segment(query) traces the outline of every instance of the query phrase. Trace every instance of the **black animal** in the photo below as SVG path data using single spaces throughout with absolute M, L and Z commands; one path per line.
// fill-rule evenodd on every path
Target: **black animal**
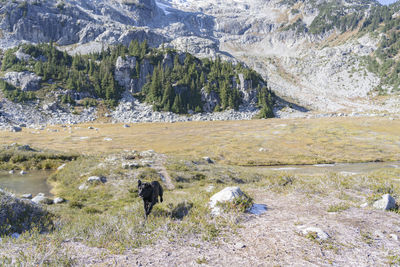
M 144 203 L 145 216 L 147 220 L 147 217 L 150 213 L 153 207 L 158 201 L 158 197 L 160 197 L 160 202 L 163 202 L 163 190 L 159 182 L 158 181 L 154 181 L 150 183 L 144 182 L 144 183 L 140 180 L 138 180 L 138 192 L 139 196 L 143 199 Z

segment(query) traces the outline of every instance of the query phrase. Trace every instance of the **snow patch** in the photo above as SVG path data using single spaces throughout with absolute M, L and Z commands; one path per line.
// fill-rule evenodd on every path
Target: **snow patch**
M 266 212 L 267 210 L 267 206 L 263 204 L 253 204 L 253 205 L 249 210 L 249 211 L 251 214 L 260 215 Z
M 171 13 L 170 11 L 167 11 L 171 9 L 171 5 L 163 2 L 157 1 L 155 1 L 156 5 L 161 9 L 162 9 L 165 15 L 167 15 Z

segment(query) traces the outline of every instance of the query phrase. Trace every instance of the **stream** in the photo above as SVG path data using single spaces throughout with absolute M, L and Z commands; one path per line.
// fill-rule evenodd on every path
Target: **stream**
M 394 162 L 378 162 L 356 163 L 344 163 L 326 164 L 304 165 L 293 165 L 271 166 L 265 166 L 259 167 L 265 170 L 278 171 L 283 171 L 292 173 L 297 174 L 309 174 L 307 175 L 330 173 L 337 173 L 350 175 L 354 175 L 363 173 L 367 173 L 373 171 L 384 168 L 400 168 L 400 161 L 396 161 Z

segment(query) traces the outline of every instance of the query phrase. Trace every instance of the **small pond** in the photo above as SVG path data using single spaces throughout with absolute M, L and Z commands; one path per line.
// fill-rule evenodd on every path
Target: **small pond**
M 27 174 L 21 175 L 19 170 L 14 173 L 15 174 L 10 174 L 6 171 L 0 171 L 0 188 L 1 188 L 14 193 L 19 194 L 31 193 L 34 196 L 39 193 L 43 193 L 48 196 L 52 195 L 50 192 L 51 188 L 46 181 L 52 171 L 47 171 L 39 170 L 41 171 L 34 170 L 36 171 L 27 171 Z

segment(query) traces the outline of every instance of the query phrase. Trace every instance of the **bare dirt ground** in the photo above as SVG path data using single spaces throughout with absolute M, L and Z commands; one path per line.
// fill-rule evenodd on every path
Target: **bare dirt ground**
M 256 203 L 262 203 L 268 206 L 267 212 L 261 215 L 246 214 L 240 227 L 227 233 L 221 233 L 216 241 L 207 242 L 201 239 L 193 238 L 171 242 L 167 240 L 160 240 L 154 245 L 141 248 L 134 251 L 127 251 L 122 255 L 114 255 L 102 249 L 87 247 L 78 242 L 64 242 L 65 247 L 75 255 L 74 260 L 80 265 L 107 266 L 257 266 L 376 266 L 400 265 L 400 243 L 393 235 L 400 236 L 400 221 L 397 213 L 373 210 L 369 208 L 352 207 L 340 212 L 327 212 L 327 208 L 333 199 L 315 197 L 311 198 L 296 193 L 285 195 L 257 190 L 250 192 L 254 195 Z M 301 226 L 319 227 L 331 237 L 324 241 L 301 234 L 299 230 Z

